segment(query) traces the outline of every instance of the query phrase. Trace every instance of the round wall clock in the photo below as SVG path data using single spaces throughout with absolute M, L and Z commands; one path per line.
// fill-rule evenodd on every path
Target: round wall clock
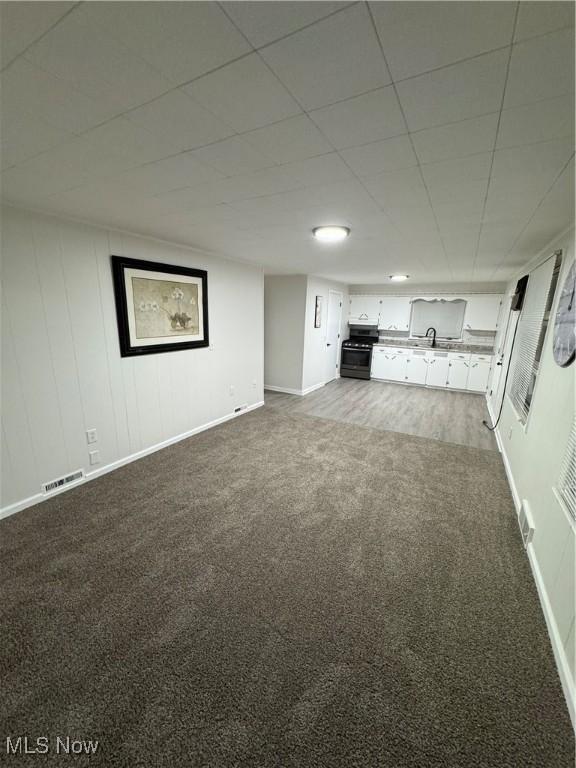
M 558 366 L 565 367 L 574 362 L 576 350 L 576 306 L 575 302 L 576 280 L 576 263 L 573 263 L 565 280 L 560 297 L 555 321 L 553 347 L 554 358 Z

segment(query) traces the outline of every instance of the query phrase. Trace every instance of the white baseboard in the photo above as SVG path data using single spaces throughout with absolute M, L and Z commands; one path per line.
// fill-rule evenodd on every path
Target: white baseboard
M 576 693 L 568 659 L 553 612 L 534 549 L 532 542 L 527 545 L 527 553 L 533 576 L 537 589 L 555 659 L 558 672 L 573 727 L 576 729 Z M 515 483 L 512 471 L 498 426 L 494 432 L 503 461 L 509 486 L 511 491 L 517 515 L 521 506 L 521 498 Z M 487 406 L 493 425 L 495 417 L 487 397 Z
M 576 690 L 572 675 L 568 658 L 554 616 L 532 543 L 527 546 L 527 553 L 533 576 L 536 585 L 547 627 L 562 687 L 573 727 L 576 731 Z
M 312 386 L 305 389 L 296 389 L 281 387 L 270 385 L 264 384 L 264 390 L 266 390 L 300 396 L 305 396 L 310 393 L 324 386 L 325 386 L 325 382 L 323 382 Z
M 190 437 L 196 434 L 212 428 L 260 407 L 264 406 L 264 401 L 260 401 L 248 406 L 240 412 L 233 412 L 212 421 L 199 426 L 178 435 L 122 458 L 88 473 L 80 480 L 48 494 L 39 493 L 0 509 L 0 519 L 7 517 L 33 505 L 40 503 L 102 475 L 106 474 L 125 465 Z

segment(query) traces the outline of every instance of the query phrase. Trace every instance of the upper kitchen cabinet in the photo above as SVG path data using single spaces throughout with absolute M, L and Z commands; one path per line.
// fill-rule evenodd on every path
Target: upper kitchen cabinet
M 496 331 L 497 327 L 502 296 L 498 295 L 471 295 L 464 297 L 467 302 L 464 319 L 464 330 Z
M 380 330 L 403 331 L 408 331 L 410 327 L 411 301 L 411 297 L 401 297 L 383 296 L 381 300 L 380 315 L 378 326 Z
M 376 296 L 356 295 L 352 295 L 350 298 L 349 324 L 358 325 L 378 325 L 380 312 L 380 297 Z

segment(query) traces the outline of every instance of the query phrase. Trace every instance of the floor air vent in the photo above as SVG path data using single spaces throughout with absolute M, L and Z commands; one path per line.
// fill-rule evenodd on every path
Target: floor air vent
M 42 485 L 43 494 L 48 494 L 57 490 L 64 486 L 75 482 L 84 478 L 84 471 L 81 469 L 70 474 Z
M 534 533 L 534 526 L 528 502 L 524 499 L 522 502 L 518 515 L 519 523 L 523 542 L 525 549 L 532 540 Z

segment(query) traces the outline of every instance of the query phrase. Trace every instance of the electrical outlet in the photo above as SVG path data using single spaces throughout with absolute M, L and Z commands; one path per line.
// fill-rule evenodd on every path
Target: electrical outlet
M 231 397 L 232 396 L 233 396 L 235 392 L 235 388 L 234 385 L 230 385 L 229 393 Z
M 252 387 L 255 388 L 256 388 L 257 384 L 257 382 L 258 381 L 254 380 L 252 382 Z
M 95 429 L 90 429 L 86 430 L 86 435 L 87 443 L 90 444 L 97 442 L 97 430 Z
M 97 450 L 89 452 L 89 461 L 90 465 L 95 465 L 100 463 L 100 455 L 99 450 Z

